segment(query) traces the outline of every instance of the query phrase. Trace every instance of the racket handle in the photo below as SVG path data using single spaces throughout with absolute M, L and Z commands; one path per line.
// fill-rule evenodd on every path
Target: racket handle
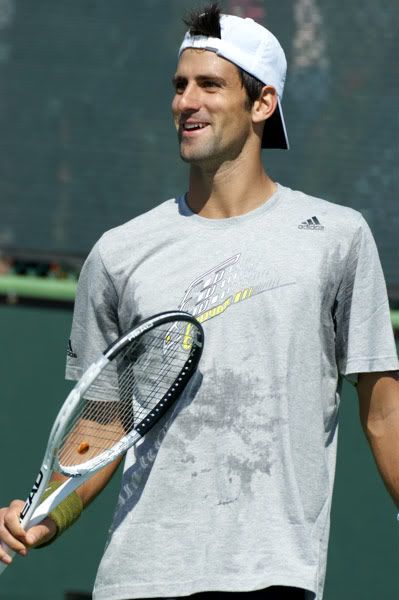
M 7 553 L 11 558 L 15 555 L 15 551 L 11 550 L 5 543 L 1 542 L 0 543 L 2 547 Z M 9 565 L 5 564 L 4 562 L 0 562 L 0 576 Z

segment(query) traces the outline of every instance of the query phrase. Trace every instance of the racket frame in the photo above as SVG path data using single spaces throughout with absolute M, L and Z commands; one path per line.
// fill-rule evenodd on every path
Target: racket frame
M 125 452 L 140 439 L 162 416 L 187 384 L 201 357 L 204 334 L 201 324 L 191 314 L 181 311 L 168 311 L 148 318 L 119 338 L 106 349 L 101 357 L 88 368 L 70 392 L 56 417 L 51 430 L 40 470 L 30 493 L 21 512 L 20 518 L 22 527 L 26 530 L 42 521 L 57 505 L 93 475 L 97 471 Z M 65 430 L 65 423 L 86 391 L 104 369 L 128 344 L 156 326 L 171 322 L 171 332 L 178 321 L 195 324 L 198 333 L 187 354 L 187 360 L 175 382 L 168 390 L 150 414 L 112 448 L 104 452 L 97 458 L 92 459 L 68 471 L 60 465 L 57 457 L 58 447 Z M 52 474 L 56 470 L 69 477 L 39 505 L 41 496 L 45 491 Z M 7 565 L 0 563 L 0 574 Z M 12 556 L 13 552 L 7 549 L 8 553 Z

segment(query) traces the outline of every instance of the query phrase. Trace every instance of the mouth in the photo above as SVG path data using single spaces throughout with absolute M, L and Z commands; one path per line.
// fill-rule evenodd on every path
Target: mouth
M 190 137 L 195 136 L 201 133 L 205 129 L 209 126 L 209 122 L 189 121 L 185 121 L 180 123 L 180 127 L 179 127 L 181 135 L 185 137 Z

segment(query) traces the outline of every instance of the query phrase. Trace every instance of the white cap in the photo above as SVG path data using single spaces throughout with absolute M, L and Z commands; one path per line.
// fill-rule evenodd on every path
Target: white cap
M 277 148 L 288 149 L 289 145 L 283 115 L 281 104 L 286 74 L 287 63 L 283 49 L 275 36 L 268 30 L 251 19 L 222 14 L 220 18 L 221 38 L 191 35 L 189 31 L 186 33 L 179 51 L 179 57 L 186 48 L 199 48 L 214 52 L 218 55 L 228 60 L 255 77 L 265 84 L 275 88 L 278 96 L 278 105 L 272 116 L 266 121 L 262 141 L 262 148 Z

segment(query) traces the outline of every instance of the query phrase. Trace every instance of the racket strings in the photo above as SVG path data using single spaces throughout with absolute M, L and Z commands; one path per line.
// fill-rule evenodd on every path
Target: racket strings
M 95 397 L 95 381 L 85 392 L 86 399 L 82 398 L 80 403 L 60 445 L 58 456 L 60 465 L 70 466 L 80 464 L 98 456 L 116 444 L 153 411 L 177 380 L 190 354 L 187 340 L 186 323 L 178 323 L 172 326 L 168 323 L 143 335 L 137 340 L 133 340 L 114 361 L 108 364 L 102 372 L 102 381 L 104 376 L 114 380 L 116 371 L 118 386 L 118 397 L 105 401 L 90 399 Z
M 170 359 L 164 362 L 164 369 L 158 374 L 164 378 L 150 385 L 148 377 L 142 382 L 140 378 L 141 374 L 130 365 L 121 375 L 120 402 L 110 402 L 88 401 L 79 417 L 79 428 L 75 427 L 71 432 L 68 439 L 68 446 L 70 442 L 76 447 L 82 437 L 91 439 L 96 438 L 96 428 L 100 425 L 107 425 L 101 429 L 101 446 L 96 441 L 91 444 L 92 454 L 95 455 L 105 447 L 111 447 L 123 435 L 132 430 L 135 424 L 139 422 L 154 409 L 159 401 L 168 391 L 180 373 L 182 366 L 182 360 L 173 363 Z M 165 385 L 164 372 L 168 368 L 169 385 Z M 66 458 L 65 452 L 62 457 L 64 463 Z M 89 457 L 85 456 L 85 461 Z
M 156 368 L 149 372 L 148 365 L 143 371 L 138 363 L 126 365 L 119 378 L 119 402 L 115 410 L 110 411 L 108 402 L 104 403 L 104 408 L 98 418 L 98 402 L 87 404 L 82 415 L 83 418 L 100 422 L 113 422 L 116 416 L 125 424 L 126 431 L 130 431 L 134 423 L 127 419 L 134 411 L 136 415 L 135 421 L 140 420 L 143 415 L 151 410 L 151 404 L 156 405 L 160 397 L 165 395 L 180 372 L 188 354 L 182 352 L 178 360 L 174 360 L 176 349 L 174 353 L 170 352 L 160 365 L 155 364 Z M 151 364 L 154 367 L 154 359 Z

